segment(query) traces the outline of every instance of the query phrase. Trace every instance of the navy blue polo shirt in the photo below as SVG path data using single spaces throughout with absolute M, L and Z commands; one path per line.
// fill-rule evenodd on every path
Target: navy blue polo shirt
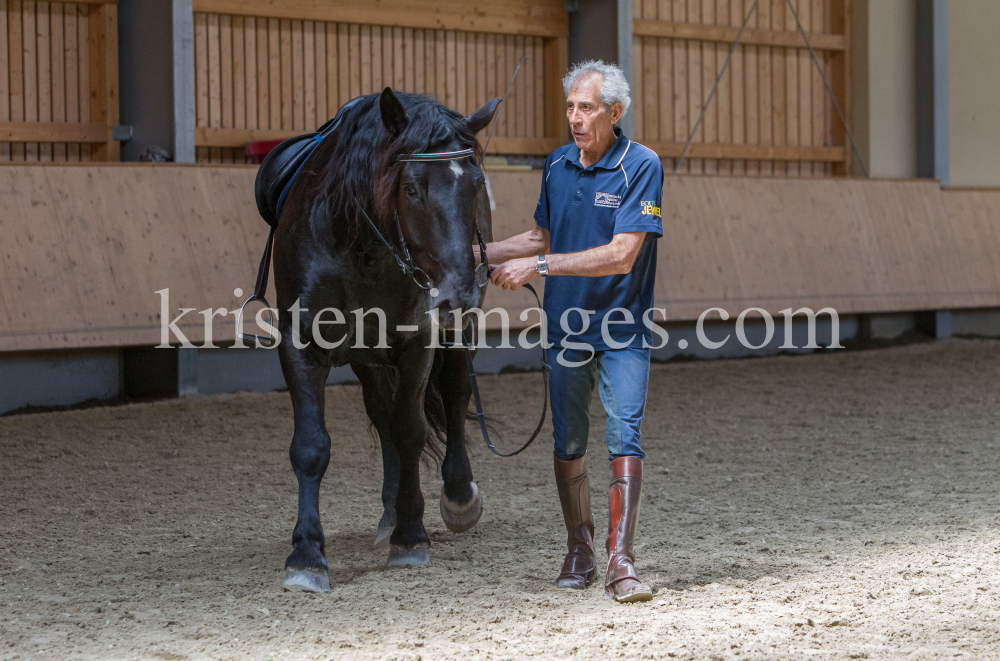
M 611 150 L 588 168 L 581 166 L 579 149 L 572 143 L 550 153 L 544 166 L 542 187 L 534 217 L 536 223 L 550 233 L 550 252 L 554 254 L 578 252 L 610 243 L 615 234 L 631 232 L 647 232 L 646 238 L 631 271 L 626 274 L 599 277 L 549 276 L 545 282 L 543 307 L 547 316 L 549 342 L 558 347 L 587 343 L 597 351 L 612 349 L 602 337 L 602 321 L 608 316 L 607 332 L 613 342 L 642 347 L 643 338 L 652 344 L 651 331 L 643 322 L 643 314 L 652 307 L 656 265 L 656 239 L 662 236 L 661 206 L 663 173 L 659 158 L 653 151 L 630 140 L 616 128 L 617 139 Z M 572 307 L 591 311 L 588 330 L 578 334 L 583 324 L 580 313 L 570 312 L 567 318 L 570 335 L 560 326 L 563 313 Z M 616 323 L 628 319 L 623 311 L 610 312 L 616 308 L 623 308 L 631 314 L 632 323 Z

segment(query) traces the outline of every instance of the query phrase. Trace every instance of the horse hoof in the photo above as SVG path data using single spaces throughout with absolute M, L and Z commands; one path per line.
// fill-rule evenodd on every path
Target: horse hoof
M 316 592 L 327 593 L 330 591 L 328 574 L 326 570 L 316 569 L 300 569 L 286 568 L 286 574 L 284 582 L 284 587 L 288 590 L 300 590 L 306 592 Z
M 429 546 L 424 542 L 423 544 L 418 544 L 412 548 L 408 548 L 394 544 L 390 546 L 389 556 L 387 566 L 390 568 L 412 568 L 430 563 Z
M 473 493 L 472 499 L 466 505 L 458 505 L 448 500 L 442 487 L 440 502 L 441 517 L 449 530 L 457 533 L 464 532 L 474 527 L 481 517 L 483 512 L 482 497 L 475 482 L 470 482 Z
M 374 544 L 374 548 L 380 549 L 388 547 L 389 543 L 389 540 L 394 529 L 394 526 L 386 526 L 384 527 L 380 525 L 377 532 Z
M 396 519 L 394 515 L 390 516 L 386 513 L 384 513 L 378 525 L 377 532 L 374 544 L 374 547 L 379 549 L 388 547 L 389 543 L 389 539 L 396 525 Z

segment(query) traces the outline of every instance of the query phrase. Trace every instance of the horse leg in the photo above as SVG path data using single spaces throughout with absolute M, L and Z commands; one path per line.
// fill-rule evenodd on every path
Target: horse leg
M 380 434 L 380 442 L 383 459 L 383 482 L 382 493 L 383 513 L 378 525 L 376 537 L 374 544 L 375 548 L 384 548 L 389 545 L 390 536 L 397 522 L 395 502 L 399 491 L 400 467 L 400 460 L 395 448 L 389 440 Z
M 279 348 L 282 370 L 292 398 L 294 414 L 294 430 L 289 452 L 292 468 L 298 482 L 298 515 L 292 538 L 293 550 L 286 560 L 285 586 L 315 592 L 329 592 L 328 564 L 325 555 L 325 540 L 318 509 L 319 488 L 330 459 L 330 438 L 325 426 L 324 413 L 325 383 L 329 373 L 329 366 L 321 364 L 306 350 L 294 349 L 291 342 L 282 342 Z
M 351 364 L 352 369 L 362 385 L 363 397 L 367 414 L 374 425 L 379 437 L 383 461 L 383 480 L 382 493 L 383 513 L 378 525 L 374 546 L 379 549 L 388 546 L 390 536 L 396 524 L 395 502 L 399 491 L 399 458 L 395 448 L 390 439 L 390 433 L 388 422 L 392 413 L 392 402 L 395 386 L 392 370 L 382 367 L 376 367 L 360 364 Z
M 418 566 L 429 562 L 429 540 L 423 525 L 424 501 L 420 488 L 419 473 L 419 460 L 430 432 L 424 410 L 424 395 L 433 362 L 434 352 L 421 347 L 416 347 L 403 353 L 397 365 L 399 382 L 388 423 L 390 430 L 390 440 L 395 447 L 399 461 L 399 486 L 395 506 L 397 523 L 390 537 L 389 567 Z
M 441 517 L 451 532 L 464 532 L 473 527 L 481 517 L 483 510 L 482 497 L 474 480 L 465 440 L 465 422 L 471 395 L 471 384 L 464 350 L 440 350 L 443 354 L 443 363 L 436 380 L 444 404 L 447 426 L 447 446 L 442 468 L 443 485 L 440 502 Z

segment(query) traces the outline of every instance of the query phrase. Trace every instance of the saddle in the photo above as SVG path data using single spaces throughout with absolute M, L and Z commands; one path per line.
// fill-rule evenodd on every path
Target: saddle
M 343 105 L 334 117 L 321 126 L 316 132 L 304 134 L 287 139 L 269 152 L 259 167 L 255 182 L 255 198 L 259 213 L 272 229 L 276 227 L 286 197 L 297 174 L 319 144 L 328 136 L 335 132 L 339 127 L 346 112 L 357 104 L 359 97 Z

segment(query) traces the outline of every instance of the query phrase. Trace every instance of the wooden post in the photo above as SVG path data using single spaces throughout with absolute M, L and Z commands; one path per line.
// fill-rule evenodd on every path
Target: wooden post
M 562 37 L 546 39 L 544 47 L 545 61 L 545 137 L 550 138 L 557 138 L 562 145 L 569 137 L 568 123 L 565 108 L 565 97 L 562 86 L 562 79 L 568 71 L 568 38 Z
M 831 53 L 831 86 L 844 114 L 848 127 L 852 122 L 850 85 L 851 21 L 851 0 L 834 0 L 831 7 L 831 26 L 834 33 L 844 35 L 844 50 Z M 840 176 L 851 176 L 854 156 L 845 131 L 838 118 L 834 117 L 832 128 L 833 145 L 844 146 L 845 152 L 845 161 L 834 166 L 834 174 Z
M 120 161 L 120 144 L 112 139 L 112 130 L 119 120 L 118 63 L 117 28 L 117 7 L 113 4 L 91 4 L 89 8 L 88 24 L 89 38 L 89 63 L 91 87 L 90 94 L 90 121 L 107 125 L 107 141 L 93 145 L 92 159 L 96 161 Z

